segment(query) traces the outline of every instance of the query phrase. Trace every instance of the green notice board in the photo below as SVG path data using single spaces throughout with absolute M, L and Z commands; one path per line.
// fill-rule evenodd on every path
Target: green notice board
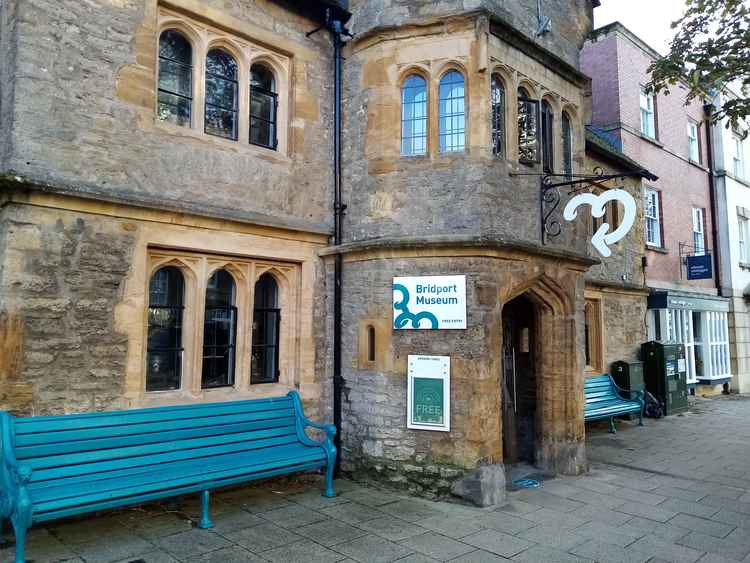
M 446 356 L 409 355 L 408 359 L 407 408 L 407 427 L 415 430 L 450 431 L 450 358 Z
M 417 423 L 436 424 L 443 424 L 444 417 L 443 406 L 444 401 L 443 392 L 443 388 L 444 384 L 442 379 L 414 377 L 413 382 L 413 386 L 412 421 Z

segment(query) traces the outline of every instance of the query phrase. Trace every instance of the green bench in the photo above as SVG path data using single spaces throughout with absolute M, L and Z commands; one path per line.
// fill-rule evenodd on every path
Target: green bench
M 590 421 L 608 419 L 610 432 L 615 434 L 614 416 L 632 413 L 639 413 L 639 425 L 643 426 L 643 413 L 645 405 L 643 391 L 638 390 L 630 391 L 618 387 L 609 374 L 604 374 L 599 376 L 590 377 L 586 379 L 584 389 L 585 402 L 584 415 L 584 421 Z M 635 399 L 624 398 L 622 394 L 628 394 Z
M 213 527 L 209 513 L 209 490 L 299 471 L 325 468 L 325 496 L 334 497 L 332 480 L 336 453 L 332 440 L 336 432 L 335 426 L 313 423 L 305 417 L 298 392 L 291 391 L 287 396 L 254 400 L 58 416 L 18 418 L 0 411 L 0 535 L 4 518 L 11 521 L 16 537 L 16 563 L 24 563 L 26 530 L 36 523 L 191 493 L 201 492 L 201 517 L 198 528 Z M 319 442 L 308 437 L 305 430 L 308 426 L 325 431 L 325 437 Z

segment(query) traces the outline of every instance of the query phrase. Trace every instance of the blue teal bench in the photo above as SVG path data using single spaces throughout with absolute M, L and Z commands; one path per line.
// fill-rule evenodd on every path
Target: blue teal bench
M 631 391 L 620 388 L 608 374 L 586 378 L 584 390 L 585 399 L 584 420 L 589 421 L 608 419 L 610 432 L 615 434 L 614 416 L 632 413 L 639 413 L 639 425 L 643 426 L 643 413 L 645 405 L 643 391 L 637 390 Z M 635 399 L 624 398 L 622 394 L 628 394 Z
M 325 497 L 333 497 L 333 471 L 336 453 L 332 440 L 336 432 L 335 426 L 315 423 L 305 418 L 298 393 L 292 390 L 287 396 L 254 400 L 58 416 L 19 418 L 0 411 L 0 535 L 4 518 L 11 521 L 16 537 L 16 563 L 24 563 L 26 530 L 36 523 L 191 493 L 201 492 L 201 517 L 198 528 L 212 528 L 209 510 L 209 490 L 299 471 L 325 468 Z M 325 431 L 325 437 L 319 442 L 308 437 L 305 430 L 308 426 Z

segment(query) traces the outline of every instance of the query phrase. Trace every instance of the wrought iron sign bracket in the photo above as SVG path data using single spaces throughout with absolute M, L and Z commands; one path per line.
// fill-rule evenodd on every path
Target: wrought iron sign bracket
M 562 196 L 560 188 L 569 188 L 566 196 L 572 196 L 583 190 L 594 187 L 608 188 L 602 184 L 611 180 L 624 179 L 630 177 L 643 177 L 648 178 L 652 177 L 647 171 L 643 170 L 625 173 L 607 174 L 600 167 L 596 167 L 593 174 L 580 175 L 572 174 L 546 174 L 540 175 L 540 206 L 541 228 L 541 241 L 544 246 L 550 239 L 559 236 L 562 231 L 562 222 L 554 216 L 561 202 Z M 537 174 L 518 174 L 522 175 L 539 175 Z M 555 181 L 563 177 L 564 181 Z

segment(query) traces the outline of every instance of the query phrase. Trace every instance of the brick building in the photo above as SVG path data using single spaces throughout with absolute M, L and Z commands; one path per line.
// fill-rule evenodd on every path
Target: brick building
M 731 379 L 728 338 L 728 302 L 717 290 L 715 244 L 705 114 L 702 100 L 695 100 L 685 107 L 685 92 L 678 84 L 669 95 L 647 93 L 644 88 L 649 81 L 648 66 L 659 54 L 617 22 L 594 31 L 581 52 L 582 69 L 592 77 L 592 123 L 626 155 L 640 163 L 659 177 L 658 181 L 644 182 L 645 219 L 646 281 L 650 292 L 647 318 L 649 339 L 684 343 L 686 351 L 688 380 L 690 386 L 706 392 L 714 392 Z M 687 262 L 697 256 L 711 265 L 711 277 L 689 280 Z
M 74 0 L 13 0 L 0 4 L 0 187 L 0 325 L 4 356 L 0 368 L 0 408 L 22 413 L 57 413 L 270 396 L 298 388 L 311 413 L 337 420 L 341 377 L 341 458 L 343 469 L 387 479 L 428 495 L 455 491 L 481 503 L 501 500 L 504 464 L 526 461 L 553 472 L 578 473 L 587 469 L 582 406 L 587 334 L 597 333 L 597 371 L 613 358 L 633 357 L 634 342 L 618 352 L 616 342 L 632 331 L 613 321 L 625 310 L 634 322 L 640 319 L 642 234 L 632 233 L 616 245 L 614 262 L 587 273 L 598 261 L 589 244 L 593 225 L 585 215 L 563 225 L 561 235 L 541 241 L 540 177 L 551 172 L 565 177 L 590 170 L 585 151 L 610 171 L 638 171 L 633 161 L 587 137 L 591 80 L 580 70 L 579 51 L 591 28 L 594 0 L 550 0 L 507 3 L 501 10 L 494 1 L 421 3 L 393 0 L 352 1 L 348 11 L 334 2 L 152 0 L 96 1 L 97 10 Z M 466 329 L 394 330 L 394 276 L 462 275 L 466 282 Z M 451 356 L 449 432 L 407 429 L 407 358 L 410 354 Z M 327 29 L 346 22 L 354 36 L 343 49 L 343 175 L 336 174 L 336 53 Z M 343 233 L 335 228 L 337 186 L 342 186 Z M 340 326 L 337 311 L 337 262 L 342 267 Z M 586 331 L 596 322 L 612 330 Z M 640 183 L 625 186 L 637 194 Z

